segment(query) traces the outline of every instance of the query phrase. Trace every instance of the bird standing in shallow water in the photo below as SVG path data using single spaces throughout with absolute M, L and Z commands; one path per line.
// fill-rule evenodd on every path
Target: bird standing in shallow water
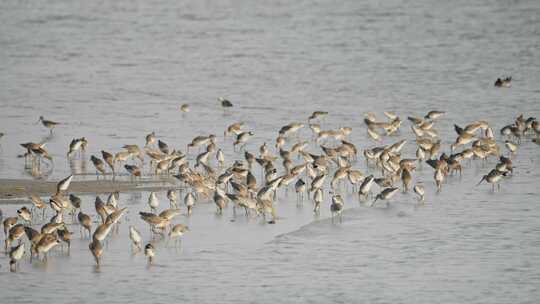
M 60 124 L 60 123 L 49 120 L 44 119 L 44 117 L 42 116 L 40 116 L 38 122 L 39 123 L 40 121 L 43 125 L 44 126 L 49 129 L 51 134 L 53 133 L 53 129 L 58 125 Z
M 86 229 L 88 233 L 88 237 L 90 237 L 91 233 L 91 229 L 92 223 L 91 217 L 86 214 L 82 213 L 84 212 L 79 212 L 77 216 L 80 227 L 80 229 L 81 239 L 83 236 L 82 228 Z
M 91 158 L 91 160 L 96 170 L 96 177 L 99 178 L 99 173 L 101 173 L 104 177 L 106 172 L 105 171 L 104 162 L 100 159 L 92 155 Z
M 129 229 L 129 236 L 132 241 L 132 247 L 136 248 L 138 252 L 139 251 L 142 250 L 142 238 L 139 231 L 133 226 L 130 226 Z
M 101 150 L 102 156 L 105 162 L 110 167 L 113 174 L 113 179 L 115 175 L 114 158 L 114 156 L 106 151 L 102 150 L 102 152 Z
M 100 265 L 100 260 L 103 253 L 103 247 L 100 241 L 95 239 L 93 239 L 93 240 L 89 245 L 89 249 L 94 257 L 94 258 L 96 262 L 96 265 L 99 269 Z
M 483 176 L 479 183 L 478 182 L 477 186 L 481 184 L 484 180 L 489 183 L 492 184 L 492 191 L 495 191 L 495 185 L 496 183 L 498 188 L 500 191 L 500 185 L 499 181 L 501 180 L 503 176 L 507 174 L 506 172 L 501 172 L 496 169 L 492 169 L 488 174 Z
M 135 165 L 130 165 L 126 164 L 125 166 L 124 164 L 124 168 L 131 174 L 132 178 L 135 177 L 141 177 L 141 171 L 139 167 Z
M 508 77 L 504 78 L 497 78 L 497 79 L 494 84 L 495 87 L 503 87 L 507 88 L 511 87 L 511 85 L 512 77 Z
M 17 246 L 12 248 L 9 253 L 10 261 L 9 263 L 11 272 L 16 272 L 17 266 L 18 266 L 18 262 L 23 256 L 25 252 L 25 248 L 24 243 L 22 243 Z
M 222 107 L 224 108 L 228 108 L 233 107 L 233 104 L 228 100 L 223 97 L 219 97 L 218 100 L 220 102 Z
M 334 222 L 334 220 L 335 216 L 339 216 L 339 219 L 341 223 L 342 221 L 342 214 L 344 206 L 344 202 L 341 196 L 342 195 L 337 194 L 332 196 L 332 203 L 330 207 L 332 215 L 332 222 Z
M 145 256 L 147 256 L 148 260 L 148 264 L 152 264 L 155 256 L 155 249 L 153 245 L 149 243 L 147 244 L 146 245 L 144 251 Z
M 151 192 L 148 199 L 148 204 L 152 212 L 156 212 L 158 207 L 159 207 L 159 201 L 155 192 Z
M 419 197 L 419 201 L 423 203 L 424 202 L 424 198 L 425 192 L 423 185 L 419 184 L 418 184 L 414 186 L 413 190 Z
M 508 140 L 505 141 L 505 146 L 509 151 L 512 154 L 510 155 L 514 155 L 517 150 L 518 146 L 514 143 Z
M 169 234 L 169 238 L 171 239 L 175 239 L 175 244 L 177 247 L 180 242 L 181 244 L 181 238 L 184 234 L 185 232 L 189 231 L 189 227 L 186 226 L 182 224 L 177 224 L 170 230 Z

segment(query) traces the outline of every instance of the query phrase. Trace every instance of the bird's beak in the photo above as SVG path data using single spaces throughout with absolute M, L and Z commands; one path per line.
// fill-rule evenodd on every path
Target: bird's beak
M 485 175 L 479 182 L 480 183 L 476 184 L 476 186 L 480 185 L 485 179 Z

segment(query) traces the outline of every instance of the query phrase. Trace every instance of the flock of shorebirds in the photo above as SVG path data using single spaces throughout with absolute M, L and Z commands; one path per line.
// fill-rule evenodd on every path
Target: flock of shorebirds
M 353 128 L 323 129 L 321 124 L 329 113 L 325 111 L 315 111 L 303 122 L 293 122 L 280 128 L 273 148 L 265 142 L 259 147 L 257 156 L 247 150 L 246 145 L 254 135 L 242 122 L 233 123 L 224 130 L 224 145 L 228 136 L 233 136 L 232 145 L 238 159 L 228 163 L 215 135 L 210 134 L 197 136 L 188 144 L 184 153 L 177 149 L 172 149 L 153 132 L 145 136 L 146 143 L 142 148 L 135 144 L 124 145 L 122 150 L 116 153 L 101 151 L 101 157 L 94 155 L 89 156 L 98 176 L 115 178 L 119 169 L 129 174 L 134 182 L 147 175 L 168 177 L 172 176 L 180 181 L 180 187 L 173 187 L 166 192 L 169 208 L 158 212 L 159 200 L 155 192 L 151 192 L 148 198 L 149 211 L 139 211 L 140 218 L 149 225 L 152 235 L 178 240 L 190 229 L 182 224 L 173 224 L 174 219 L 182 214 L 190 217 L 197 203 L 213 201 L 218 215 L 231 203 L 234 217 L 237 209 L 242 209 L 247 217 L 262 216 L 270 225 L 276 222 L 277 190 L 287 191 L 293 185 L 298 204 L 302 204 L 305 194 L 313 203 L 313 213 L 319 214 L 327 193 L 330 197 L 329 206 L 333 221 L 342 221 L 342 212 L 346 203 L 342 194 L 349 189 L 358 195 L 359 202 L 371 207 L 382 201 L 388 202 L 400 189 L 404 192 L 414 191 L 420 204 L 424 203 L 425 192 L 423 183 L 419 182 L 413 185 L 413 175 L 417 167 L 425 163 L 434 169 L 433 176 L 437 192 L 441 190 L 446 179 L 461 172 L 465 162 L 480 161 L 485 163 L 489 157 L 497 160 L 495 167 L 479 181 L 492 184 L 492 191 L 500 187 L 500 181 L 513 173 L 512 159 L 524 137 L 540 145 L 540 123 L 534 118 L 525 118 L 522 114 L 499 131 L 503 141 L 497 141 L 494 131 L 486 121 L 475 121 L 463 127 L 454 124 L 456 138 L 445 153 L 435 125 L 446 113 L 441 111 L 430 111 L 422 117 L 408 117 L 415 140 L 415 155 L 407 159 L 401 151 L 408 141 L 402 139 L 386 145 L 379 144 L 384 137 L 399 136 L 402 125 L 401 117 L 392 112 L 384 112 L 385 120 L 380 120 L 371 112 L 364 119 L 367 135 L 377 146 L 362 151 L 368 170 L 373 174 L 367 174 L 353 167 L 357 163 L 358 149 L 348 138 Z M 10 271 L 16 271 L 18 263 L 28 252 L 30 260 L 34 257 L 47 259 L 47 252 L 63 242 L 69 247 L 72 234 L 65 221 L 71 217 L 72 224 L 79 225 L 81 237 L 91 239 L 88 247 L 98 267 L 110 232 L 117 230 L 128 207 L 119 207 L 119 193 L 111 193 L 105 203 L 98 195 L 95 200 L 95 216 L 81 212 L 81 199 L 69 191 L 73 174 L 57 183 L 56 192 L 46 200 L 34 194 L 29 196 L 32 207 L 18 208 L 16 216 L 3 218 L 6 252 L 9 256 Z M 26 165 L 38 168 L 43 160 L 53 161 L 43 144 L 29 142 L 20 145 L 26 150 L 24 156 Z M 151 242 L 143 246 L 143 238 L 135 226 L 129 226 L 129 234 L 134 251 L 144 251 L 150 264 L 157 251 Z M 83 157 L 89 141 L 83 137 L 71 140 L 66 158 Z M 52 132 L 60 124 L 40 117 L 40 122 Z M 224 109 L 234 107 L 230 101 L 222 97 L 218 99 Z M 310 127 L 312 135 L 301 138 L 299 130 Z M 41 217 L 45 222 L 39 230 L 34 229 L 35 219 Z M 182 213 L 178 200 L 183 196 L 186 211 Z M 50 220 L 45 221 L 46 212 L 50 209 L 55 213 Z M 184 104 L 179 109 L 185 113 L 190 111 L 189 104 Z M 378 184 L 379 192 L 371 198 L 374 184 Z M 505 157 L 499 145 L 503 143 L 508 152 Z M 260 177 L 256 178 L 256 166 L 260 167 Z M 502 81 L 510 82 L 510 78 L 496 81 L 496 87 Z

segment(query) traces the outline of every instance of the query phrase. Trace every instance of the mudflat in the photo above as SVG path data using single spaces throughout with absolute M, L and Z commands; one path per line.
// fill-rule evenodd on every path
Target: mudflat
M 126 181 L 126 180 L 113 181 L 111 180 L 93 180 L 73 181 L 70 186 L 70 193 L 82 194 L 101 193 L 108 193 L 116 191 L 124 192 L 135 191 L 143 191 L 168 189 L 172 187 L 177 187 L 175 180 L 171 178 L 172 179 Z M 40 196 L 46 196 L 55 193 L 57 182 L 53 181 L 37 180 L 9 179 L 0 179 L 0 200 L 6 201 L 12 199 L 14 200 L 24 198 L 32 194 Z

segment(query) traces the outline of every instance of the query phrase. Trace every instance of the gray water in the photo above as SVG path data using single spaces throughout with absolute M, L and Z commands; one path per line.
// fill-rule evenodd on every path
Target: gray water
M 304 121 L 313 110 L 329 110 L 324 128 L 353 127 L 350 139 L 361 149 L 375 146 L 365 134 L 362 118 L 366 112 L 396 111 L 401 117 L 422 115 L 433 109 L 448 111 L 437 127 L 446 149 L 454 136 L 453 123 L 463 125 L 478 119 L 488 120 L 496 131 L 522 113 L 539 118 L 540 48 L 540 3 L 536 1 L 455 1 L 434 3 L 430 1 L 286 1 L 201 1 L 189 3 L 178 1 L 42 1 L 0 1 L 0 132 L 7 133 L 0 141 L 0 178 L 32 178 L 25 170 L 19 143 L 46 141 L 54 160 L 46 178 L 54 181 L 72 172 L 65 156 L 71 138 L 86 136 L 90 144 L 86 158 L 103 150 L 118 152 L 123 144 L 144 144 L 144 135 L 153 131 L 170 146 L 182 149 L 195 135 L 219 133 L 231 122 L 243 121 L 256 135 L 246 148 L 254 153 L 262 142 L 273 143 L 279 127 L 292 121 Z M 404 303 L 537 303 L 540 299 L 540 227 L 538 201 L 538 147 L 526 140 L 515 157 L 515 175 L 504 181 L 500 192 L 491 193 L 488 185 L 473 187 L 495 162 L 466 166 L 463 176 L 450 178 L 439 195 L 434 192 L 431 169 L 426 166 L 414 176 L 427 185 L 427 205 L 418 205 L 411 194 L 397 194 L 388 208 L 366 208 L 349 195 L 343 224 L 332 225 L 327 205 L 319 218 L 313 217 L 311 201 L 298 208 L 292 195 L 280 194 L 277 204 L 280 219 L 272 226 L 259 219 L 234 218 L 229 208 L 222 217 L 215 217 L 213 204 L 199 203 L 193 217 L 177 220 L 190 226 L 180 253 L 160 241 L 155 265 L 148 269 L 143 255 L 130 255 L 127 224 L 135 224 L 148 240 L 148 229 L 135 215 L 146 208 L 147 193 L 122 194 L 120 204 L 130 208 L 130 214 L 104 254 L 104 266 L 96 272 L 85 240 L 79 240 L 77 227 L 71 254 L 54 253 L 47 264 L 23 262 L 19 274 L 7 273 L 7 257 L 0 256 L 0 302 L 19 303 L 50 300 L 59 303 L 107 301 L 111 303 L 140 302 L 246 303 L 335 302 Z M 385 144 L 404 138 L 409 139 L 403 155 L 413 157 L 412 134 L 406 121 L 399 137 L 385 139 Z M 52 135 L 36 122 L 40 115 L 62 123 Z M 493 89 L 495 78 L 510 75 L 514 78 L 512 89 Z M 232 142 L 220 140 L 217 144 L 225 149 L 228 162 L 242 157 L 232 151 Z M 223 112 L 215 98 L 226 95 L 235 105 L 232 111 Z M 92 214 L 94 196 L 84 198 L 83 210 Z M 177 109 L 183 102 L 191 103 L 191 112 L 183 116 Z M 0 206 L 6 215 L 13 215 L 18 205 Z M 93 173 L 92 165 L 79 164 L 78 171 Z M 367 170 L 361 161 L 354 168 Z M 162 206 L 166 205 L 164 193 L 160 193 Z M 313 144 L 309 150 L 319 153 Z

